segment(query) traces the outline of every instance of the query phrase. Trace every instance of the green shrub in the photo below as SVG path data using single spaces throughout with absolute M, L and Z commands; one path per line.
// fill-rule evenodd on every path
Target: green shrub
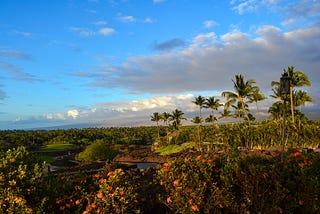
M 104 142 L 100 140 L 98 140 L 91 144 L 92 145 L 87 146 L 85 150 L 77 155 L 76 159 L 78 160 L 89 161 L 103 160 L 112 159 L 119 153 L 119 151 L 114 149 L 110 146 L 108 145 Z

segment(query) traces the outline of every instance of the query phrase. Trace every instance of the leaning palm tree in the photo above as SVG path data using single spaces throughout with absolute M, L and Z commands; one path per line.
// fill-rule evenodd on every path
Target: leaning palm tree
M 173 121 L 173 126 L 175 130 L 179 130 L 179 126 L 181 125 L 181 120 L 185 120 L 187 119 L 183 117 L 183 113 L 184 114 L 181 110 L 175 109 L 170 115 L 170 119 L 168 120 Z
M 295 71 L 294 70 L 294 66 L 289 66 L 286 71 L 284 68 L 284 72 L 287 72 L 288 76 L 291 78 L 290 83 L 290 94 L 291 112 L 292 120 L 293 124 L 295 122 L 294 115 L 294 104 L 293 97 L 294 89 L 297 87 L 307 86 L 311 86 L 311 82 L 309 81 L 308 77 L 304 72 L 299 70 Z
M 151 121 L 157 122 L 156 123 L 157 127 L 157 133 L 159 139 L 160 137 L 159 122 L 161 119 L 161 114 L 160 116 L 159 112 L 154 112 L 152 116 L 151 114 Z
M 253 91 L 257 89 L 257 88 L 258 87 L 253 85 L 257 82 L 255 80 L 251 79 L 245 82 L 243 76 L 241 75 L 235 75 L 236 80 L 235 81 L 233 80 L 235 92 L 230 91 L 226 91 L 222 92 L 222 96 L 227 98 L 226 107 L 232 106 L 237 100 L 239 102 L 236 107 L 241 108 L 244 113 L 244 114 L 247 118 L 250 125 L 250 119 L 248 115 L 249 112 L 246 108 L 246 100 L 252 95 Z
M 205 106 L 203 107 L 208 108 L 210 108 L 212 112 L 211 115 L 212 121 L 211 119 L 212 125 L 214 125 L 215 116 L 214 115 L 214 111 L 218 109 L 218 107 L 222 106 L 224 104 L 221 104 L 219 99 L 217 99 L 213 96 L 208 98 L 207 98 L 205 102 Z
M 260 121 L 260 114 L 258 106 L 258 102 L 266 99 L 265 95 L 259 92 L 259 88 L 257 87 L 253 92 L 251 96 L 250 95 L 248 103 L 253 103 L 253 102 L 255 103 L 258 116 L 258 121 Z

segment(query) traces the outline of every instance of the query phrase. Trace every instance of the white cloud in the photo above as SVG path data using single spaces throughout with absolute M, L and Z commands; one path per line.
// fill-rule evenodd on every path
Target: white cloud
M 183 95 L 171 96 L 155 96 L 155 97 L 138 100 L 136 100 L 125 102 L 106 103 L 105 105 L 108 109 L 109 110 L 120 112 L 143 112 L 147 110 L 154 110 L 165 109 L 169 111 L 174 109 L 183 107 L 188 106 L 188 104 L 193 96 L 192 94 L 181 94 Z
M 85 28 L 76 27 L 72 26 L 73 27 L 69 27 L 69 29 L 70 31 L 78 33 L 82 36 L 92 36 L 96 35 L 96 32 L 93 31 L 89 29 Z
M 93 24 L 99 26 L 105 25 L 108 23 L 105 21 L 98 21 Z
M 127 15 L 123 15 L 120 13 L 118 13 L 117 16 L 120 21 L 125 22 L 135 22 L 136 20 L 133 16 Z
M 144 19 L 144 22 L 147 23 L 153 23 L 154 21 L 152 18 L 148 17 Z
M 216 38 L 217 38 L 216 34 L 214 32 L 210 32 L 205 34 L 200 34 L 196 36 L 192 39 L 192 43 L 191 46 L 192 48 L 201 47 L 207 47 L 211 45 L 216 42 Z
M 64 115 L 65 114 L 60 113 L 56 113 L 54 114 L 50 113 L 46 115 L 45 114 L 45 118 L 49 120 L 65 120 L 66 119 Z
M 207 28 L 211 28 L 218 25 L 219 24 L 212 20 L 207 20 L 203 22 L 204 27 Z
M 118 66 L 110 65 L 108 69 L 114 74 L 106 77 L 101 75 L 86 77 L 92 80 L 90 86 L 98 87 L 119 88 L 124 89 L 124 93 L 131 93 L 142 94 L 146 92 L 156 94 L 176 94 L 183 93 L 187 91 L 215 91 L 228 90 L 232 89 L 232 80 L 236 74 L 243 74 L 246 79 L 255 79 L 258 85 L 264 93 L 271 94 L 271 89 L 270 82 L 273 80 L 278 80 L 284 68 L 293 64 L 298 69 L 305 71 L 311 80 L 314 86 L 309 90 L 311 92 L 319 88 L 320 77 L 318 73 L 320 54 L 320 40 L 320 29 L 315 27 L 289 31 L 284 33 L 278 28 L 274 26 L 264 26 L 256 30 L 256 35 L 252 36 L 240 31 L 234 31 L 217 38 L 216 33 L 200 34 L 195 36 L 186 47 L 185 49 L 146 56 L 138 56 L 127 59 L 122 65 Z M 128 105 L 136 107 L 133 109 L 147 108 L 151 109 L 152 104 L 160 105 L 154 100 L 144 104 L 132 103 Z
M 232 9 L 238 12 L 239 14 L 243 14 L 247 12 L 251 12 L 256 11 L 262 7 L 269 8 L 267 9 L 271 8 L 281 2 L 283 0 L 231 0 L 229 4 L 233 5 Z
M 320 17 L 320 2 L 317 0 L 299 0 L 291 3 L 286 7 L 284 9 L 281 14 L 283 15 L 284 19 L 282 23 L 284 25 L 288 25 L 300 23 L 303 26 L 308 23 L 315 23 L 319 21 Z
M 227 43 L 225 44 L 235 44 L 243 42 L 243 41 L 247 41 L 250 37 L 249 35 L 244 33 L 237 30 L 229 33 L 227 33 L 221 36 L 221 40 L 225 42 Z
M 160 3 L 162 3 L 168 0 L 153 0 L 154 5 L 155 4 Z
M 101 35 L 108 36 L 114 33 L 116 31 L 112 28 L 101 28 L 99 31 L 99 32 Z
M 71 109 L 73 110 L 69 110 L 67 113 L 67 116 L 69 117 L 73 117 L 71 118 L 76 119 L 79 115 L 79 111 L 75 109 Z

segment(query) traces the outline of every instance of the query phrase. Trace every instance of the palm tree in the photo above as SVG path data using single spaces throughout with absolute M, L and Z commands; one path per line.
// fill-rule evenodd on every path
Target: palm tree
M 210 108 L 212 112 L 211 117 L 212 121 L 211 119 L 212 125 L 214 125 L 214 120 L 216 119 L 214 115 L 214 111 L 218 109 L 218 107 L 222 106 L 224 104 L 219 103 L 220 101 L 221 100 L 217 99 L 213 96 L 208 98 L 207 98 L 205 102 L 205 106 L 203 107 L 208 108 Z
M 220 117 L 218 118 L 225 118 L 226 120 L 226 124 L 228 122 L 228 118 L 232 116 L 231 113 L 231 112 L 228 108 L 224 108 L 223 112 L 220 112 Z
M 164 112 L 161 114 L 161 118 L 164 122 L 166 126 L 166 130 L 167 142 L 168 140 L 168 125 L 169 127 L 168 122 L 170 118 L 170 113 L 166 112 Z
M 313 101 L 312 97 L 307 94 L 307 92 L 300 90 L 294 93 L 294 104 L 295 106 L 299 106 L 300 107 L 300 111 L 302 114 L 302 106 L 304 106 L 306 102 L 313 102 Z
M 210 116 L 206 118 L 205 121 L 205 122 L 214 124 L 214 121 L 217 121 L 217 118 L 212 116 L 213 115 L 208 115 Z
M 168 127 L 168 122 L 170 117 L 170 113 L 166 112 L 163 112 L 161 115 L 161 121 L 162 119 L 167 127 Z
M 257 87 L 253 92 L 251 96 L 250 95 L 248 103 L 253 103 L 253 101 L 256 105 L 257 112 L 258 116 L 258 121 L 260 121 L 260 114 L 258 106 L 258 102 L 266 99 L 265 95 L 259 92 L 259 88 Z
M 270 97 L 277 99 L 279 101 L 281 101 L 282 97 L 281 93 L 280 82 L 276 81 L 272 81 L 271 84 L 272 88 L 273 86 L 272 90 L 274 94 L 269 96 L 272 96 Z
M 202 108 L 204 107 L 206 100 L 207 99 L 199 95 L 200 96 L 196 97 L 194 101 L 191 102 L 195 104 L 198 106 L 199 106 L 199 112 L 200 112 L 199 116 L 200 122 L 200 126 L 202 126 Z
M 200 128 L 201 120 L 199 116 L 197 116 L 193 118 L 192 121 L 193 123 L 198 124 L 198 146 L 200 146 L 201 138 L 201 132 Z
M 278 102 L 273 103 L 271 107 L 269 108 L 268 113 L 269 113 L 271 118 L 277 120 L 281 118 L 282 116 L 283 109 L 283 105 L 281 101 L 276 101 Z
M 247 120 L 248 121 L 250 121 L 249 114 L 249 109 L 247 108 L 248 106 L 245 102 L 244 106 L 245 105 L 244 109 L 242 104 L 239 100 L 236 104 L 235 106 L 234 103 L 231 107 L 235 109 L 235 113 L 234 115 L 237 119 L 238 117 L 238 122 L 240 122 L 240 118 L 243 118 L 246 114 Z
M 290 94 L 291 112 L 292 120 L 293 124 L 295 122 L 294 115 L 294 103 L 293 98 L 294 88 L 298 87 L 307 86 L 311 86 L 311 82 L 309 81 L 308 77 L 304 72 L 299 70 L 295 71 L 294 70 L 294 66 L 289 66 L 286 71 L 284 68 L 284 72 L 287 72 L 289 77 L 291 78 L 290 83 Z
M 152 116 L 151 114 L 151 121 L 152 121 L 156 122 L 158 135 L 158 139 L 160 137 L 159 122 L 161 119 L 161 114 L 160 116 L 159 112 L 154 112 Z
M 183 114 L 185 114 L 181 111 L 177 109 L 175 109 L 170 115 L 170 120 L 173 121 L 173 125 L 174 129 L 178 130 L 180 125 L 181 125 L 181 120 L 185 119 L 183 120 L 187 119 L 183 117 Z
M 238 102 L 237 107 L 243 110 L 250 124 L 250 119 L 248 115 L 248 111 L 246 108 L 246 99 L 247 99 L 252 96 L 253 91 L 257 89 L 257 86 L 253 86 L 256 82 L 255 80 L 251 79 L 245 82 L 243 76 L 241 75 L 235 75 L 236 81 L 233 80 L 235 92 L 230 91 L 226 91 L 222 92 L 222 96 L 227 98 L 227 101 L 225 105 L 228 107 L 233 105 L 237 100 Z

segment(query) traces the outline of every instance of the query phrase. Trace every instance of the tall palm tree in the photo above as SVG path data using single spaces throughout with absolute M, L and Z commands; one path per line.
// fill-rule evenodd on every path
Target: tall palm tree
M 152 116 L 151 114 L 151 121 L 152 121 L 156 122 L 158 135 L 158 139 L 160 136 L 159 122 L 161 119 L 161 114 L 160 116 L 159 112 L 154 112 Z
M 289 66 L 286 71 L 284 68 L 284 72 L 287 72 L 289 77 L 291 78 L 290 83 L 290 94 L 291 112 L 292 120 L 293 124 L 295 122 L 294 115 L 294 103 L 293 98 L 294 88 L 298 87 L 307 86 L 311 86 L 311 82 L 309 81 L 308 77 L 304 72 L 299 70 L 295 71 L 294 70 L 294 66 Z
M 215 117 L 214 115 L 214 111 L 218 109 L 218 107 L 222 106 L 224 104 L 221 104 L 219 99 L 217 99 L 213 96 L 208 98 L 207 98 L 205 102 L 205 106 L 203 107 L 208 108 L 210 108 L 212 112 L 211 114 L 212 122 L 211 120 L 212 124 L 213 126 L 214 124 Z
M 179 130 L 179 126 L 181 125 L 181 120 L 185 120 L 187 119 L 183 117 L 184 113 L 180 110 L 176 109 L 170 114 L 170 120 L 173 121 L 173 125 L 174 129 Z
M 202 126 L 202 108 L 204 107 L 206 100 L 206 98 L 199 95 L 197 98 L 196 96 L 194 101 L 191 102 L 197 105 L 198 107 L 199 105 L 199 112 L 200 126 Z
M 258 117 L 258 121 L 260 121 L 260 114 L 258 106 L 258 102 L 266 99 L 265 95 L 259 92 L 259 88 L 257 87 L 253 92 L 251 96 L 250 95 L 248 103 L 252 103 L 254 102 L 256 106 Z
M 236 80 L 235 81 L 233 80 L 235 92 L 230 91 L 226 91 L 222 92 L 222 96 L 227 98 L 226 106 L 232 106 L 237 100 L 238 102 L 237 107 L 241 108 L 245 114 L 250 124 L 250 119 L 248 115 L 248 111 L 246 108 L 246 101 L 252 94 L 254 90 L 258 87 L 253 85 L 257 82 L 255 80 L 251 79 L 245 82 L 243 76 L 241 75 L 235 75 Z
M 194 123 L 198 125 L 197 129 L 198 127 L 198 146 L 200 146 L 201 138 L 201 133 L 200 126 L 201 120 L 199 116 L 197 116 L 193 118 L 192 121 Z

